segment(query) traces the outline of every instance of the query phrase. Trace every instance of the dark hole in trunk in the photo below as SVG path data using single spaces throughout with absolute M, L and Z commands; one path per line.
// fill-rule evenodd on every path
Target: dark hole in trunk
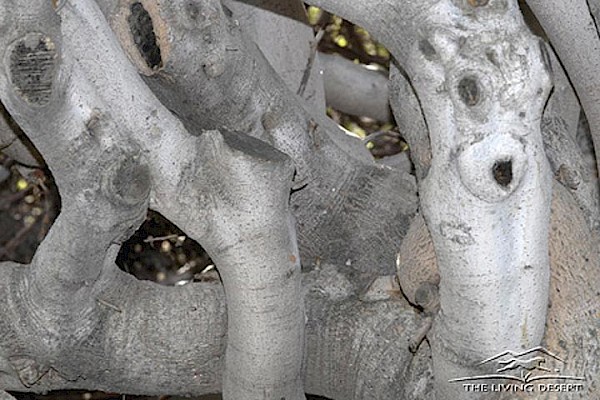
M 141 280 L 150 280 L 166 286 L 178 286 L 197 281 L 215 281 L 220 279 L 212 261 L 200 244 L 189 237 L 176 226 L 157 212 L 149 210 L 146 220 L 140 227 L 122 246 L 117 257 L 116 262 L 119 268 Z
M 138 50 L 144 59 L 149 68 L 154 69 L 159 69 L 162 65 L 161 53 L 154 30 L 151 17 L 147 11 L 140 2 L 136 2 L 131 5 L 131 14 L 128 19 L 128 23 L 133 37 L 134 42 Z
M 494 165 L 492 170 L 495 181 L 501 186 L 506 187 L 511 183 L 513 177 L 512 168 L 512 160 L 506 160 L 504 161 L 497 161 Z

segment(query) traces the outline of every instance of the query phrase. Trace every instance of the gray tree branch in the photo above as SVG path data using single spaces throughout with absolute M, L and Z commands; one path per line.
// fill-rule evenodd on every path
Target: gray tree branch
M 198 11 L 179 12 L 186 7 L 180 2 L 161 3 L 158 8 L 147 9 L 151 18 L 168 27 L 172 37 L 182 38 L 157 43 L 169 52 L 160 68 L 146 76 L 145 80 L 162 102 L 181 118 L 191 132 L 217 127 L 247 134 L 266 141 L 292 158 L 296 169 L 294 192 L 292 196 L 292 211 L 296 219 L 301 258 L 306 265 L 321 260 L 341 264 L 348 263 L 362 275 L 393 271 L 393 257 L 388 249 L 397 247 L 405 232 L 403 222 L 416 210 L 415 180 L 408 174 L 376 164 L 361 142 L 341 133 L 338 127 L 321 113 L 314 114 L 290 91 L 253 44 L 248 42 L 234 19 L 229 18 L 218 2 L 210 1 L 197 5 Z M 128 29 L 127 12 L 116 13 L 116 7 L 104 7 L 114 32 L 123 32 Z M 140 56 L 140 50 L 128 34 L 118 34 L 122 45 L 132 59 Z M 191 16 L 197 16 L 194 25 L 190 25 Z M 147 66 L 138 66 L 142 74 Z M 193 28 L 199 24 L 205 28 Z
M 222 3 L 233 11 L 233 18 L 239 21 L 242 30 L 259 48 L 270 64 L 292 92 L 296 93 L 300 87 L 305 76 L 307 76 L 304 92 L 301 96 L 312 108 L 315 113 L 325 113 L 325 100 L 322 74 L 320 72 L 320 63 L 318 59 L 313 62 L 308 71 L 306 69 L 314 47 L 315 39 L 312 28 L 308 24 L 304 4 L 299 0 L 281 2 L 270 0 L 229 0 Z
M 31 332 L 15 332 L 15 322 L 22 318 L 10 310 L 22 300 L 15 297 L 14 284 L 24 272 L 23 266 L 4 262 L 2 266 L 10 278 L 0 281 L 2 302 L 11 306 L 0 321 L 0 333 L 3 356 L 0 360 L 0 388 L 13 391 L 45 391 L 63 389 L 94 389 L 120 393 L 196 395 L 220 392 L 227 324 L 225 295 L 221 285 L 214 283 L 196 283 L 174 288 L 138 280 L 110 265 L 105 266 L 101 281 L 102 291 L 96 295 L 101 322 L 91 335 L 58 360 L 50 361 L 46 352 L 34 349 L 39 337 Z M 427 364 L 412 364 L 412 355 L 408 350 L 409 335 L 418 329 L 420 319 L 399 293 L 384 300 L 366 302 L 358 300 L 356 290 L 349 277 L 336 267 L 325 264 L 303 276 L 303 290 L 306 307 L 306 371 L 305 388 L 307 392 L 332 398 L 363 399 L 366 390 L 375 389 L 379 399 L 396 399 L 400 390 L 415 393 L 410 399 L 422 399 L 428 392 L 409 376 L 415 373 L 427 373 Z M 65 371 L 76 368 L 77 374 L 69 377 Z M 353 360 L 349 363 L 339 363 L 340 359 Z M 30 381 L 22 382 L 29 375 Z
M 527 2 L 547 34 L 574 87 L 589 122 L 596 153 L 600 154 L 600 93 L 597 89 L 600 85 L 600 78 L 597 72 L 597 67 L 600 63 L 600 39 L 598 30 L 586 0 L 579 0 L 571 2 L 527 0 Z M 596 0 L 591 3 L 597 5 Z
M 386 123 L 392 119 L 389 103 L 388 84 L 388 76 L 381 71 L 371 70 L 362 65 L 358 65 L 338 55 L 320 53 L 319 58 L 322 68 L 327 104 L 340 111 L 357 116 L 366 116 Z

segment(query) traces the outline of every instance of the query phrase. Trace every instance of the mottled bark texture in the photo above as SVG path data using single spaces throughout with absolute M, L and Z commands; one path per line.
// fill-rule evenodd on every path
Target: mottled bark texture
M 202 129 L 227 129 L 260 138 L 291 157 L 296 168 L 291 206 L 297 225 L 300 254 L 305 264 L 319 262 L 348 263 L 360 276 L 393 271 L 394 255 L 405 232 L 408 219 L 416 210 L 414 177 L 375 163 L 362 142 L 344 134 L 322 113 L 315 113 L 290 90 L 244 33 L 238 20 L 215 0 L 201 2 L 174 1 L 161 3 L 147 11 L 158 26 L 165 26 L 169 34 L 157 42 L 167 53 L 159 67 L 151 71 L 147 65 L 136 63 L 148 85 L 168 108 L 180 117 L 190 132 L 198 132 Z M 125 32 L 119 35 L 121 44 L 132 60 L 139 59 L 140 50 L 128 30 L 129 1 L 103 0 L 103 9 L 115 32 Z
M 195 395 L 220 392 L 222 386 L 223 354 L 227 341 L 226 296 L 219 284 L 198 283 L 172 288 L 137 280 L 109 265 L 103 278 L 104 286 L 97 297 L 98 313 L 102 315 L 94 332 L 79 344 L 55 359 L 48 359 L 46 345 L 32 332 L 29 324 L 18 327 L 13 323 L 17 317 L 13 311 L 1 324 L 3 357 L 1 364 L 0 387 L 8 390 L 41 392 L 60 389 L 95 389 L 121 393 Z M 306 374 L 304 386 L 306 392 L 333 398 L 358 400 L 370 397 L 367 393 L 377 393 L 377 399 L 396 400 L 400 393 L 409 393 L 402 398 L 418 400 L 432 398 L 430 358 L 426 350 L 416 358 L 408 351 L 408 341 L 421 322 L 411 307 L 398 293 L 390 293 L 387 298 L 369 302 L 358 300 L 358 294 L 348 275 L 340 267 L 324 264 L 303 276 L 303 296 L 306 306 Z M 2 264 L 12 279 L 2 283 L 3 303 L 20 304 L 27 300 L 16 297 L 10 289 L 14 281 L 21 279 L 24 272 L 22 265 Z M 76 374 L 68 378 L 67 370 L 76 370 Z
M 597 177 L 584 171 L 567 152 L 578 155 L 578 149 L 568 142 L 567 126 L 558 133 L 552 121 L 570 121 L 571 110 L 565 83 L 559 85 L 544 119 L 545 144 L 542 140 L 540 121 L 550 88 L 551 61 L 544 43 L 535 38 L 524 24 L 517 2 L 504 0 L 475 1 L 467 0 L 408 2 L 381 1 L 356 3 L 351 1 L 315 0 L 309 2 L 363 26 L 388 47 L 398 63 L 392 66 L 391 105 L 411 147 L 418 179 L 421 209 L 432 237 L 440 276 L 422 271 L 416 273 L 427 284 L 412 289 L 413 302 L 436 316 L 431 335 L 437 399 L 475 398 L 479 396 L 447 382 L 454 376 L 470 376 L 486 372 L 477 362 L 507 349 L 526 349 L 539 345 L 543 337 L 549 289 L 548 229 L 551 189 L 551 170 L 544 151 L 544 143 L 549 149 L 554 171 L 563 173 L 561 180 L 565 186 L 577 187 L 578 173 L 592 178 L 590 186 L 577 193 L 576 198 L 586 213 L 589 226 L 595 227 Z M 582 92 L 582 103 L 588 103 L 591 112 L 598 107 L 593 88 L 597 79 L 592 72 L 597 64 L 597 31 L 592 23 L 579 24 L 576 29 L 558 21 L 575 14 L 582 16 L 569 21 L 588 21 L 587 7 L 583 1 L 578 6 L 568 3 L 550 9 L 546 2 L 530 2 L 534 11 L 538 8 L 559 37 L 566 31 L 571 32 L 560 40 L 565 44 L 563 53 L 569 63 L 564 63 L 568 74 L 570 62 L 581 83 L 575 89 Z M 440 312 L 429 294 L 437 288 L 439 279 Z M 390 14 L 400 16 L 387 24 L 381 16 Z
M 549 307 L 546 322 L 543 345 L 558 352 L 564 362 L 560 374 L 585 377 L 585 390 L 577 393 L 536 393 L 536 399 L 545 400 L 558 399 L 589 399 L 598 398 L 600 391 L 600 366 L 598 362 L 600 355 L 600 344 L 597 333 L 600 326 L 598 316 L 600 305 L 598 301 L 600 282 L 600 273 L 598 269 L 600 257 L 597 232 L 591 230 L 585 222 L 585 215 L 568 189 L 555 181 L 553 192 L 549 241 L 550 273 Z M 435 303 L 438 271 L 434 247 L 423 217 L 419 215 L 413 221 L 401 249 L 398 265 L 398 277 L 403 292 L 411 303 L 422 307 L 427 311 L 428 304 Z M 531 393 L 521 393 L 520 397 L 512 392 L 506 399 L 523 398 L 531 398 Z
M 8 300 L 12 310 L 31 329 L 16 337 L 38 336 L 46 339 L 35 347 L 47 357 L 44 362 L 35 361 L 35 354 L 19 353 L 8 358 L 23 384 L 30 386 L 53 370 L 68 381 L 79 381 L 84 374 L 74 365 L 53 365 L 73 357 L 72 348 L 85 344 L 103 329 L 107 314 L 127 315 L 127 302 L 114 301 L 109 293 L 113 282 L 103 280 L 103 273 L 114 269 L 115 250 L 143 220 L 151 197 L 154 207 L 181 225 L 195 224 L 191 232 L 219 265 L 228 303 L 228 337 L 223 375 L 223 394 L 228 399 L 304 399 L 302 375 L 304 314 L 300 285 L 300 267 L 294 229 L 287 205 L 294 168 L 289 157 L 256 139 L 232 133 L 207 132 L 194 137 L 158 102 L 128 62 L 106 24 L 98 7 L 92 0 L 65 4 L 57 15 L 49 3 L 35 3 L 28 18 L 14 17 L 12 32 L 3 36 L 8 61 L 2 77 L 2 100 L 38 148 L 48 151 L 46 162 L 54 174 L 62 199 L 62 211 L 27 271 L 15 277 Z M 174 207 L 181 213 L 194 210 L 197 220 L 187 217 L 187 223 L 170 211 Z M 182 322 L 179 339 L 192 336 L 192 326 Z M 220 372 L 215 370 L 191 373 L 197 378 Z M 94 47 L 82 43 L 93 36 Z M 140 373 L 152 366 L 140 363 Z M 189 365 L 188 375 L 198 367 Z M 116 67 L 121 74 L 111 74 Z M 187 319 L 179 314 L 175 319 Z
M 590 63 L 598 57 L 596 26 L 582 22 L 566 30 L 564 20 L 594 22 L 584 1 L 575 9 L 530 0 L 567 73 L 556 73 L 556 89 L 541 119 L 550 88 L 551 58 L 545 45 L 529 33 L 514 0 L 458 0 L 390 1 L 310 0 L 366 28 L 387 46 L 395 58 L 391 73 L 391 105 L 412 149 L 416 175 L 375 163 L 361 142 L 345 135 L 324 116 L 322 78 L 300 3 L 270 1 L 154 0 L 0 0 L 0 101 L 53 172 L 61 197 L 62 211 L 29 266 L 6 262 L 0 285 L 0 389 L 34 391 L 77 388 L 127 393 L 197 395 L 222 391 L 226 400 L 302 400 L 306 392 L 338 399 L 447 399 L 474 398 L 447 379 L 484 372 L 476 363 L 500 351 L 525 349 L 542 344 L 565 352 L 577 374 L 585 374 L 592 399 L 598 391 L 598 259 L 596 253 L 597 177 L 581 163 L 573 137 L 578 111 L 570 80 L 590 122 L 594 143 L 598 147 L 597 79 Z M 115 267 L 116 252 L 143 220 L 148 208 L 157 210 L 203 246 L 218 266 L 224 285 L 203 283 L 172 289 L 136 280 Z M 417 181 L 424 223 L 412 227 L 404 248 L 418 247 L 397 259 L 401 266 L 413 262 L 399 278 L 413 309 L 389 275 L 417 205 Z M 556 246 L 548 248 L 552 172 L 564 186 L 555 191 L 566 199 L 551 230 Z M 284 26 L 289 17 L 300 51 L 268 34 Z M 12 145 L 11 124 L 0 124 L 2 143 Z
M 222 391 L 225 399 L 304 399 L 304 384 L 319 386 L 303 378 L 303 365 L 323 358 L 325 365 L 312 376 L 337 375 L 336 360 L 342 357 L 335 344 L 346 337 L 319 334 L 344 323 L 345 316 L 321 296 L 311 311 L 305 312 L 296 229 L 290 206 L 301 224 L 315 231 L 300 230 L 301 244 L 314 246 L 313 260 L 365 258 L 350 272 L 366 278 L 353 283 L 346 310 L 360 322 L 365 314 L 382 323 L 364 327 L 377 335 L 390 324 L 408 328 L 417 317 L 403 300 L 393 299 L 370 306 L 355 298 L 372 272 L 391 270 L 394 253 L 408 224 L 395 224 L 395 220 L 407 220 L 416 207 L 415 186 L 411 176 L 375 164 L 360 142 L 347 140 L 320 112 L 312 120 L 310 108 L 287 89 L 252 43 L 243 41 L 239 26 L 217 2 L 173 2 L 164 10 L 151 1 L 93 2 L 6 1 L 2 2 L 3 16 L 0 49 L 5 58 L 0 71 L 0 98 L 12 117 L 39 151 L 56 179 L 62 201 L 61 213 L 27 268 L 6 262 L 1 294 L 6 308 L 0 327 L 2 350 L 0 388 L 39 391 L 63 388 L 99 389 L 112 392 L 193 395 Z M 120 246 L 142 222 L 149 206 L 160 212 L 198 241 L 217 264 L 224 286 L 201 284 L 171 290 L 137 280 L 117 270 L 114 261 Z M 326 390 L 361 394 L 358 384 L 379 381 L 379 364 L 369 361 L 373 368 L 363 370 L 364 344 L 343 349 L 356 354 L 357 365 L 348 374 L 363 378 Z M 315 315 L 325 318 L 334 311 L 343 321 L 314 322 L 315 345 L 331 350 L 331 358 L 305 349 L 305 325 Z M 402 378 L 409 371 L 408 350 L 402 347 L 382 367 Z M 377 386 L 383 398 L 394 398 L 400 381 L 394 379 Z M 199 68 L 193 75 L 167 75 L 178 61 Z M 387 352 L 388 342 L 376 339 L 367 346 Z M 207 46 L 194 45 L 201 60 L 187 58 L 194 51 L 186 36 Z M 208 103 L 183 108 L 191 96 Z M 127 60 L 125 36 L 135 45 Z M 317 97 L 315 83 L 304 84 Z M 348 241 L 338 248 L 331 242 L 339 239 Z M 160 102 L 147 84 L 163 95 Z M 112 20 L 115 36 L 103 12 Z M 168 78 L 155 83 L 156 75 Z M 389 196 L 387 204 L 377 197 Z M 297 193 L 290 204 L 290 191 Z
M 366 116 L 379 121 L 390 122 L 392 118 L 389 102 L 388 83 L 388 75 L 382 71 L 371 69 L 364 65 L 357 64 L 336 54 L 318 54 L 322 66 L 327 104 L 335 109 L 351 115 Z
M 478 366 L 480 361 L 506 350 L 521 351 L 538 346 L 542 340 L 547 307 L 549 276 L 548 239 L 551 187 L 551 173 L 543 148 L 539 120 L 550 89 L 549 67 L 543 45 L 530 34 L 523 21 L 516 2 L 492 1 L 478 8 L 467 1 L 456 4 L 439 3 L 426 20 L 432 29 L 419 40 L 420 47 L 409 59 L 414 66 L 419 58 L 426 67 L 412 76 L 422 101 L 429 128 L 433 157 L 429 173 L 420 183 L 421 207 L 433 239 L 440 275 L 440 310 L 435 319 L 431 337 L 437 398 L 454 399 L 474 397 L 459 385 L 448 383 L 451 378 L 494 372 Z M 448 22 L 447 13 L 458 19 Z M 504 27 L 500 33 L 496 23 Z
M 597 89 L 600 81 L 597 71 L 600 64 L 600 39 L 597 20 L 599 5 L 598 0 L 579 0 L 570 2 L 554 1 L 526 0 L 546 33 L 574 88 L 584 111 L 589 122 L 596 152 L 600 149 L 600 93 Z

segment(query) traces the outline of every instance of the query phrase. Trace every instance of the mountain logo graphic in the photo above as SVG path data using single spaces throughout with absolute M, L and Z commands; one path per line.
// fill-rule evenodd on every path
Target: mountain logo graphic
M 490 374 L 450 379 L 449 382 L 459 382 L 483 380 L 493 380 L 497 379 L 508 380 L 512 380 L 524 383 L 545 379 L 551 379 L 569 381 L 585 381 L 584 377 L 560 374 L 560 369 L 556 367 L 559 364 L 564 366 L 566 364 L 564 360 L 543 347 L 538 346 L 528 350 L 517 352 L 507 350 L 486 359 L 478 363 L 477 366 L 492 365 L 495 363 L 496 368 L 495 373 Z

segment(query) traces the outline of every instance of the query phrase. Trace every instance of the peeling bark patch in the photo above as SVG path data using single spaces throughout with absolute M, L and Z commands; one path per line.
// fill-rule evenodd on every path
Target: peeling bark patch
M 161 56 L 161 52 L 150 15 L 140 2 L 136 2 L 132 4 L 130 9 L 131 13 L 128 18 L 128 22 L 133 38 L 135 45 L 150 69 L 155 70 L 161 68 L 163 64 Z
M 9 67 L 11 82 L 17 89 L 17 93 L 27 102 L 33 105 L 42 106 L 47 104 L 50 100 L 54 74 L 56 67 L 56 48 L 54 43 L 49 37 L 39 34 L 29 34 L 13 45 L 10 54 L 9 63 Z
M 470 232 L 471 228 L 470 227 L 460 223 L 442 222 L 439 227 L 441 235 L 445 238 L 458 244 L 463 245 L 471 245 L 475 243 L 475 242 Z
M 477 105 L 480 99 L 480 93 L 478 81 L 475 77 L 469 76 L 471 77 L 465 77 L 460 80 L 457 87 L 459 96 L 462 101 L 468 106 L 471 107 Z
M 503 161 L 496 161 L 493 166 L 492 171 L 495 180 L 499 185 L 507 188 L 512 181 L 513 177 L 512 162 L 511 160 L 505 160 Z

